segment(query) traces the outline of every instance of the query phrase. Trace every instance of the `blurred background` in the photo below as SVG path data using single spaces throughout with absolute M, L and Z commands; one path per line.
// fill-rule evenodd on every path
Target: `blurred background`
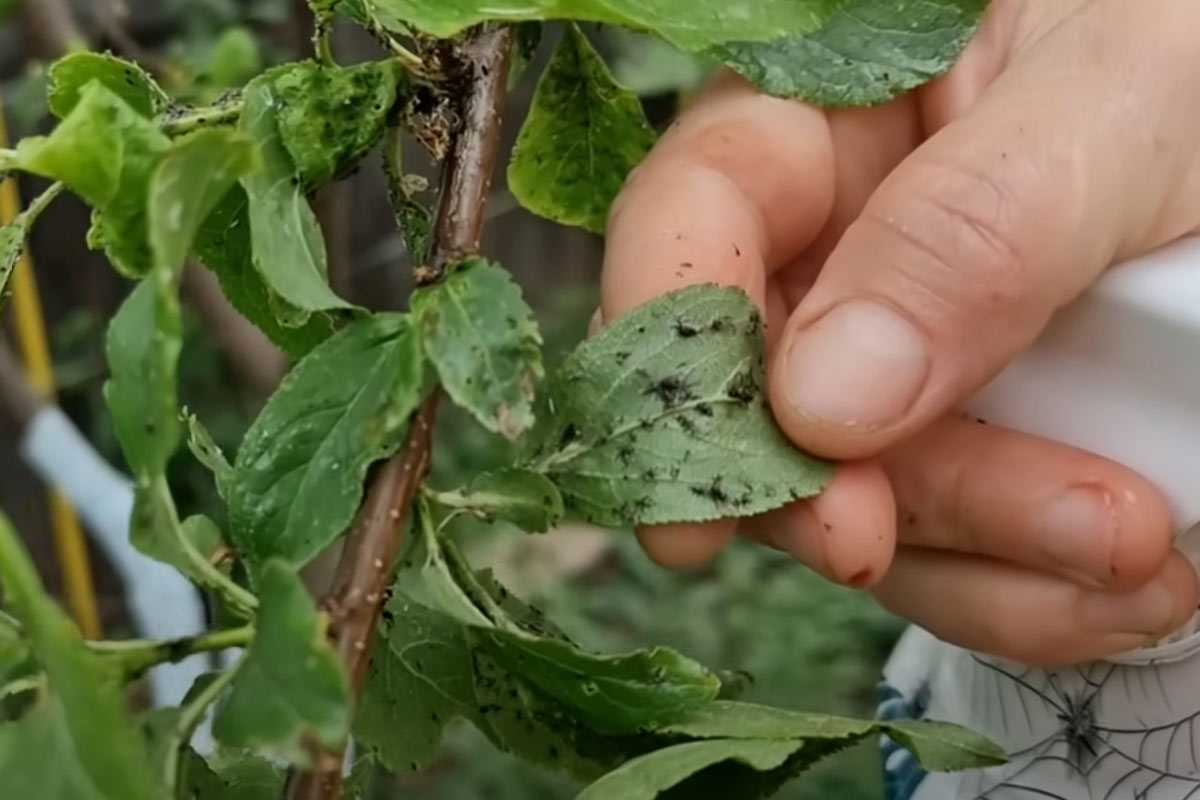
M 577 640 L 598 649 L 619 650 L 650 643 L 669 644 L 713 667 L 750 673 L 755 680 L 744 697 L 793 708 L 861 715 L 873 714 L 875 683 L 901 626 L 858 593 L 830 586 L 782 557 L 747 545 L 736 545 L 703 573 L 685 576 L 666 573 L 641 556 L 631 535 L 570 525 L 550 537 L 527 537 L 515 531 L 466 529 L 460 533 L 477 566 L 492 564 L 511 587 L 539 605 Z M 267 65 L 308 56 L 311 17 L 297 0 L 0 0 L 0 96 L 12 139 L 46 130 L 43 66 L 76 42 L 138 60 L 184 102 L 205 102 L 244 82 Z M 52 347 L 57 392 L 62 407 L 111 464 L 124 466 L 100 394 L 106 370 L 102 349 L 104 325 L 130 287 L 84 244 L 89 215 L 81 204 L 66 195 L 43 216 L 30 243 Z M 229 454 L 286 367 L 282 356 L 231 312 L 205 269 L 191 265 L 185 282 L 187 334 L 181 370 L 181 400 L 203 419 Z M 498 175 L 483 252 L 515 272 L 540 317 L 552 364 L 581 339 L 596 301 L 601 239 L 539 220 L 519 209 Z M 371 308 L 402 307 L 409 288 L 410 264 L 393 222 L 376 156 L 354 176 L 321 192 L 314 200 L 329 244 L 332 282 L 341 295 Z M 571 782 L 498 754 L 471 729 L 453 729 L 441 763 L 424 775 L 404 777 L 398 796 L 470 800 L 569 799 L 577 788 Z M 663 126 L 706 73 L 708 66 L 634 34 L 595 29 L 590 31 L 622 80 L 641 94 L 653 122 Z M 0 504 L 23 532 L 49 585 L 61 588 L 43 487 L 21 460 L 18 448 L 25 415 L 18 403 L 0 402 Z M 874 742 L 840 755 L 780 795 L 791 800 L 878 798 L 881 790 Z M 440 424 L 435 480 L 445 487 L 506 458 L 506 446 L 447 408 Z M 172 463 L 172 481 L 183 515 L 200 512 L 223 517 L 208 474 L 192 458 L 180 454 Z M 112 638 L 131 634 L 121 586 L 99 552 L 91 552 L 104 632 Z M 378 55 L 370 39 L 347 26 L 335 32 L 336 53 L 345 63 Z M 535 65 L 515 89 L 505 120 L 509 143 L 523 118 L 538 71 Z M 16 342 L 7 308 L 0 364 L 0 398 L 10 397 L 21 376 L 2 356 Z M 549 27 L 536 60 L 544 61 L 559 31 Z M 430 171 L 422 153 L 414 146 L 407 169 Z M 44 186 L 23 180 L 20 190 L 26 201 Z

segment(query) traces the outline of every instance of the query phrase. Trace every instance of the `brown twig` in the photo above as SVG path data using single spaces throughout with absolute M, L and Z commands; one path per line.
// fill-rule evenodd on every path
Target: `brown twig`
M 349 676 L 354 697 L 360 696 L 379 618 L 403 542 L 403 533 L 416 492 L 430 464 L 430 441 L 438 397 L 436 390 L 413 418 L 406 446 L 375 473 L 366 499 L 347 540 L 334 582 L 322 605 L 331 618 L 330 634 Z M 501 118 L 512 46 L 511 28 L 483 28 L 474 37 L 454 47 L 461 89 L 457 96 L 461 126 L 456 132 L 444 172 L 442 195 L 436 224 L 433 264 L 439 276 L 449 264 L 477 252 L 485 216 L 485 206 L 499 151 Z M 286 792 L 289 800 L 338 800 L 341 793 L 343 753 L 317 750 L 312 771 L 294 774 Z
M 68 0 L 25 0 L 22 4 L 22 13 L 26 28 L 30 34 L 37 55 L 47 58 L 57 57 L 77 47 L 86 46 L 87 38 L 77 23 Z
M 183 274 L 183 286 L 191 303 L 206 324 L 207 329 L 228 357 L 233 367 L 254 394 L 256 400 L 262 401 L 276 389 L 287 370 L 287 357 L 264 334 L 237 311 L 227 300 L 215 275 L 196 263 L 189 263 Z

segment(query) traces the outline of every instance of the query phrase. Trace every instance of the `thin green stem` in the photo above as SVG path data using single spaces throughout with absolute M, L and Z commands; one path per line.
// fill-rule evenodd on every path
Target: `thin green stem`
M 314 50 L 317 60 L 324 65 L 332 67 L 336 65 L 332 47 L 332 25 L 330 20 L 319 17 L 313 35 Z
M 14 221 L 22 226 L 28 231 L 44 211 L 66 188 L 62 182 L 55 182 L 31 202 L 27 207 Z
M 202 128 L 220 125 L 231 125 L 237 122 L 243 110 L 243 102 L 238 99 L 216 105 L 192 108 L 170 117 L 162 125 L 162 130 L 170 136 L 179 136 Z M 4 163 L 0 157 L 0 164 Z
M 169 746 L 165 748 L 167 754 L 163 764 L 163 777 L 166 785 L 175 785 L 179 767 L 179 760 L 182 750 L 188 743 L 209 708 L 236 676 L 247 659 L 243 656 L 233 667 L 219 674 L 185 705 L 181 707 L 180 714 L 169 736 Z
M 192 637 L 173 640 L 92 641 L 86 644 L 93 653 L 117 661 L 128 676 L 136 677 L 157 664 L 178 662 L 192 655 L 248 645 L 254 638 L 255 628 L 251 625 L 211 632 Z
M 11 165 L 17 160 L 17 150 L 6 148 L 0 148 L 0 171 L 3 171 L 11 167 Z
M 230 605 L 232 610 L 246 618 L 251 617 L 258 606 L 258 598 L 224 574 L 202 554 L 180 530 L 172 532 L 181 546 L 194 571 L 188 572 L 190 576 L 218 592 Z M 172 524 L 178 529 L 180 525 L 172 496 L 164 474 L 154 477 L 153 491 L 159 493 L 160 502 L 171 509 Z

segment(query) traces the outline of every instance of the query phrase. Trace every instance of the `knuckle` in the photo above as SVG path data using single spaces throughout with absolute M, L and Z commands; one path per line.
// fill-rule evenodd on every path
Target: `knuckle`
M 1029 205 L 1017 202 L 1013 190 L 985 172 L 929 162 L 910 165 L 908 179 L 900 183 L 908 193 L 901 197 L 885 198 L 884 204 L 869 204 L 864 214 L 874 224 L 883 226 L 898 245 L 898 255 L 893 256 L 902 288 L 930 306 L 927 310 L 957 325 L 977 323 L 979 313 L 1006 312 L 1027 307 L 1035 286 L 1021 236 Z M 898 213 L 882 213 L 879 206 L 904 210 Z

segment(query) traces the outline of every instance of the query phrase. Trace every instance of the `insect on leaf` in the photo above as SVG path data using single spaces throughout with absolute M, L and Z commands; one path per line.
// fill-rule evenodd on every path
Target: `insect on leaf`
M 401 74 L 393 61 L 368 62 L 350 67 L 331 67 L 309 61 L 291 64 L 268 73 L 272 92 L 278 105 L 275 112 L 281 140 L 306 188 L 325 184 L 356 164 L 381 139 L 387 118 L 396 102 Z
M 831 467 L 796 450 L 777 428 L 763 399 L 763 344 L 759 314 L 742 291 L 709 285 L 689 287 L 666 295 L 622 317 L 579 347 L 549 383 L 554 417 L 539 427 L 533 454 L 524 466 L 544 473 L 561 489 L 568 507 L 591 522 L 613 526 L 709 520 L 758 514 L 818 493 L 831 477 Z
M 171 100 L 148 73 L 135 63 L 118 58 L 108 53 L 79 52 L 67 55 L 51 65 L 48 71 L 47 101 L 50 111 L 59 118 L 65 118 L 78 104 L 84 89 L 90 82 L 97 81 L 118 96 L 140 115 L 151 118 L 163 111 Z
M 425 351 L 438 373 L 444 389 L 456 403 L 469 411 L 484 427 L 514 440 L 533 425 L 533 402 L 537 382 L 543 375 L 541 348 L 542 340 L 532 311 L 522 297 L 521 291 L 506 270 L 477 258 L 459 265 L 439 284 L 413 293 L 412 311 L 420 326 Z
M 605 231 L 609 209 L 629 173 L 643 160 L 657 139 L 636 96 L 616 82 L 603 60 L 577 26 L 570 25 L 538 85 L 529 115 L 520 133 L 508 171 L 508 186 L 521 204 L 532 212 L 564 224 L 579 226 L 598 234 Z

